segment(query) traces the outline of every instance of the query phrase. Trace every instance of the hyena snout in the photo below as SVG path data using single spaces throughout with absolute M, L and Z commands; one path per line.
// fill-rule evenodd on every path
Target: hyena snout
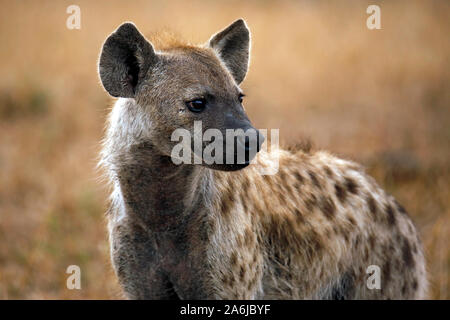
M 219 143 L 222 147 L 215 149 L 211 154 L 216 161 L 209 163 L 205 160 L 205 165 L 213 169 L 224 171 L 235 171 L 247 167 L 256 156 L 256 155 L 261 149 L 265 139 L 261 132 L 250 125 L 237 128 L 230 128 L 218 131 L 221 133 L 219 137 L 214 137 L 213 142 L 204 143 L 204 151 L 207 155 L 206 149 L 211 147 L 214 144 Z M 220 150 L 220 154 L 216 152 Z
M 227 140 L 227 144 L 229 143 L 233 143 L 234 149 L 234 158 L 236 164 L 240 165 L 242 164 L 247 165 L 255 158 L 256 154 L 260 151 L 265 139 L 263 135 L 256 129 L 253 126 L 249 125 L 245 127 L 240 129 L 236 129 L 233 141 L 231 142 Z
M 234 164 L 241 165 L 247 165 L 255 158 L 256 154 L 260 151 L 265 139 L 261 132 L 254 127 L 245 112 L 240 105 L 236 105 L 234 113 L 229 113 L 225 114 L 224 124 L 226 128 L 225 133 L 225 151 L 228 161 L 233 154 L 234 157 Z M 231 145 L 233 148 L 231 153 Z

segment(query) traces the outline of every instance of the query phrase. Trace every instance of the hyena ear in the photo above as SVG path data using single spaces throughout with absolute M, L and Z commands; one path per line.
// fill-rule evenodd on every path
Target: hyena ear
M 158 58 L 151 44 L 146 40 L 133 23 L 126 22 L 122 25 L 106 39 L 101 52 L 99 62 L 99 73 L 101 81 L 104 87 L 109 94 L 114 97 L 118 97 L 133 98 L 147 73 L 150 67 L 155 64 Z
M 212 36 L 209 42 L 209 46 L 215 50 L 223 61 L 233 76 L 236 82 L 239 84 L 244 80 L 248 69 L 249 61 L 250 39 L 250 32 L 244 20 L 239 19 L 223 30 Z

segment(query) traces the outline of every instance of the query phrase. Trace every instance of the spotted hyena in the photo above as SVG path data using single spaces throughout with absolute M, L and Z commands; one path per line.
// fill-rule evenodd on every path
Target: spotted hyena
M 242 164 L 174 164 L 170 154 L 176 143 L 170 138 L 175 129 L 182 128 L 192 132 L 194 121 L 202 121 L 203 129 L 254 129 L 242 106 L 243 93 L 239 87 L 248 69 L 250 42 L 250 33 L 244 21 L 240 19 L 213 36 L 205 45 L 195 46 L 171 40 L 156 47 L 143 37 L 132 23 L 125 23 L 109 36 L 103 46 L 99 62 L 99 72 L 102 84 L 109 94 L 118 98 L 110 114 L 100 163 L 105 167 L 113 187 L 108 215 L 112 263 L 127 298 L 140 299 L 414 299 L 424 298 L 427 285 L 423 250 L 417 231 L 404 208 L 366 175 L 362 167 L 350 161 L 342 160 L 326 152 L 273 150 L 269 152 L 260 151 L 249 166 L 250 158 Z M 366 270 L 371 264 L 379 267 L 380 289 L 368 287 Z M 276 160 L 279 165 L 278 174 L 262 176 L 256 167 L 271 167 Z M 257 153 L 263 140 L 257 138 L 256 147 L 251 147 L 243 140 L 235 147 Z

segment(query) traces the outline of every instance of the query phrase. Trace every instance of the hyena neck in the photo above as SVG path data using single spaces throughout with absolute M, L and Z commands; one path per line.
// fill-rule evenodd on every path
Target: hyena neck
M 140 223 L 144 223 L 147 228 L 157 231 L 175 231 L 181 228 L 196 217 L 205 207 L 211 191 L 210 187 L 212 176 L 209 169 L 192 165 L 175 165 L 169 156 L 159 155 L 151 143 L 143 143 L 133 147 L 128 151 L 126 163 L 122 162 L 119 168 L 117 176 L 119 181 L 127 213 L 131 216 L 138 219 Z

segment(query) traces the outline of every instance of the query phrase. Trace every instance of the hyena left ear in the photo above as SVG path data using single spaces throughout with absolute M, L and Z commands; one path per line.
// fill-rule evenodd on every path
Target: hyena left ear
M 137 92 L 151 67 L 156 64 L 158 57 L 153 48 L 150 42 L 146 40 L 133 23 L 128 22 L 123 24 L 107 38 L 102 48 L 99 61 L 98 69 L 101 81 L 104 87 L 109 94 L 114 97 L 134 98 Z
M 238 85 L 244 80 L 248 69 L 249 61 L 250 39 L 250 32 L 244 20 L 243 19 L 239 19 L 223 30 L 213 35 L 209 41 L 209 46 L 215 50 L 223 61 L 233 76 Z

